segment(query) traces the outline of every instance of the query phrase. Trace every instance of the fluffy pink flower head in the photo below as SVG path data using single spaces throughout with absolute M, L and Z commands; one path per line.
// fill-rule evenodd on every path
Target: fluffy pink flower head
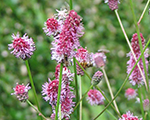
M 60 29 L 60 25 L 58 21 L 54 18 L 51 18 L 47 19 L 47 20 L 44 25 L 45 27 L 43 29 L 46 34 L 46 35 L 51 36 L 51 35 L 56 36 L 58 32 Z
M 91 85 L 96 85 L 100 82 L 103 77 L 103 73 L 101 71 L 97 71 L 93 76 L 92 79 L 91 83 L 93 84 Z
M 13 40 L 12 42 L 14 43 L 8 44 L 8 48 L 9 50 L 13 49 L 14 50 L 10 53 L 16 56 L 18 59 L 19 57 L 22 58 L 24 60 L 28 59 L 29 58 L 30 58 L 33 53 L 34 50 L 35 52 L 35 45 L 32 39 L 33 38 L 27 38 L 29 37 L 25 34 L 24 33 L 23 37 L 18 37 L 20 36 L 18 32 L 16 36 L 13 34 L 12 35 Z
M 138 67 L 139 66 L 136 66 L 131 74 L 129 78 L 130 82 L 132 85 L 137 85 L 135 84 L 139 85 L 143 84 L 143 79 Z M 131 42 L 132 47 L 136 57 L 138 59 L 141 54 L 140 49 L 138 38 L 137 33 L 133 34 Z M 133 67 L 136 62 L 135 61 L 132 53 L 130 52 L 126 55 L 130 57 L 129 61 L 126 63 L 128 64 L 127 69 L 127 73 L 129 74 Z M 146 65 L 148 71 L 148 61 L 147 59 L 148 55 L 147 50 L 149 49 L 147 49 L 144 54 Z M 140 67 L 143 73 L 144 73 L 144 69 L 142 59 L 140 59 L 139 64 Z M 140 34 L 142 42 L 143 49 L 145 46 L 145 40 L 142 34 Z
M 80 46 L 79 41 L 79 36 L 80 38 L 83 34 L 82 29 L 83 31 L 83 27 L 81 23 L 81 19 L 74 10 L 71 10 L 66 18 L 66 20 L 65 20 L 61 31 L 57 38 L 54 39 L 56 40 L 52 42 L 53 48 L 51 48 L 52 52 L 52 59 L 55 59 L 58 63 L 63 62 L 66 60 L 71 59 L 75 55 L 75 51 L 74 50 L 78 48 Z
M 105 0 L 105 3 L 108 3 L 110 9 L 113 10 L 118 9 L 118 6 L 119 0 Z
M 54 105 L 56 105 L 58 92 L 58 87 L 59 81 L 60 80 L 56 79 L 52 81 L 49 79 L 50 80 L 43 85 L 42 86 L 42 94 L 43 96 L 46 95 L 45 97 L 42 97 L 47 101 L 49 100 L 49 104 Z
M 122 117 L 117 120 L 142 120 L 142 118 L 138 118 L 137 116 L 133 116 L 133 112 L 132 114 L 129 110 L 127 113 L 126 111 L 126 114 L 124 114 L 121 116 Z
M 106 61 L 106 57 L 104 53 L 105 52 L 99 52 L 101 53 L 97 53 L 93 54 L 93 58 L 92 56 L 93 60 L 92 64 L 93 62 L 93 66 L 95 66 L 99 68 L 105 66 Z
M 143 105 L 144 111 L 148 111 L 150 108 L 149 99 L 145 99 L 143 102 Z
M 128 88 L 125 92 L 125 96 L 128 100 L 133 99 L 137 96 L 137 94 L 136 90 L 132 89 L 133 88 Z
M 16 95 L 17 99 L 22 102 L 25 102 L 28 98 L 28 92 L 30 88 L 31 90 L 31 88 L 28 83 L 26 86 L 22 84 L 23 85 L 19 85 L 18 82 L 15 88 L 12 89 L 14 89 L 14 93 L 11 93 L 11 95 Z
M 93 91 L 92 89 L 88 92 L 88 96 L 87 99 L 91 105 L 100 105 L 104 104 L 104 99 L 105 99 L 101 93 L 99 93 L 101 92 L 95 89 Z

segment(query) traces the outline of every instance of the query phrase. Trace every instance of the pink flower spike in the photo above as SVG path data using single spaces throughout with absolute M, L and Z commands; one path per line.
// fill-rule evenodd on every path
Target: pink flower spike
M 124 114 L 121 116 L 122 117 L 117 120 L 142 120 L 142 118 L 138 118 L 137 116 L 133 116 L 133 112 L 132 114 L 129 110 L 127 113 L 126 111 L 126 114 Z
M 105 97 L 104 99 L 103 95 L 100 93 L 101 92 L 95 89 L 93 91 L 92 89 L 88 92 L 88 96 L 87 99 L 91 105 L 100 105 L 104 104 Z
M 24 60 L 28 59 L 29 58 L 30 58 L 33 53 L 34 50 L 35 52 L 35 45 L 32 39 L 33 38 L 28 38 L 28 35 L 27 37 L 26 33 L 22 36 L 24 37 L 18 37 L 20 36 L 18 32 L 16 36 L 13 34 L 12 35 L 13 40 L 12 42 L 14 43 L 8 44 L 8 48 L 9 50 L 13 49 L 14 50 L 10 53 L 16 56 L 18 59 L 19 57 L 22 58 Z
M 49 79 L 49 82 L 47 82 L 43 85 L 42 86 L 42 94 L 43 96 L 46 95 L 46 96 L 42 98 L 44 98 L 45 101 L 49 101 L 49 104 L 56 105 L 58 92 L 58 87 L 59 81 L 60 80 L 56 79 L 52 81 Z
M 139 85 L 137 86 L 143 85 L 144 82 L 141 74 L 139 70 L 138 66 L 136 66 L 133 71 L 129 77 L 130 83 L 133 85 Z M 131 42 L 132 47 L 136 57 L 138 59 L 141 54 L 140 49 L 138 37 L 136 32 L 135 34 L 133 34 Z M 126 55 L 130 57 L 129 61 L 126 63 L 128 64 L 127 69 L 127 73 L 129 74 L 136 62 L 134 58 L 132 53 L 130 52 Z M 146 64 L 146 68 L 148 71 L 148 59 L 147 61 L 148 55 L 148 49 L 147 48 L 145 52 L 144 53 L 144 55 Z M 141 69 L 145 76 L 145 74 L 142 60 L 141 58 L 139 62 L 138 62 Z M 144 49 L 145 45 L 145 40 L 142 34 L 140 34 L 142 42 L 142 46 Z
M 133 88 L 128 88 L 125 92 L 125 96 L 128 100 L 133 99 L 137 96 L 137 94 L 136 90 L 132 89 Z
M 28 98 L 28 92 L 30 88 L 31 90 L 31 88 L 28 83 L 26 86 L 24 84 L 20 85 L 17 83 L 15 84 L 17 84 L 15 88 L 12 89 L 16 92 L 10 94 L 12 95 L 16 95 L 17 99 L 22 102 L 25 102 Z

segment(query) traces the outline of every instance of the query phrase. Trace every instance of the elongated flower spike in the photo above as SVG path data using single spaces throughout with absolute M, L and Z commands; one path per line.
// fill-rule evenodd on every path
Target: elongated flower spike
M 137 86 L 143 85 L 144 82 L 142 76 L 138 67 L 139 66 L 136 66 L 131 74 L 129 78 L 131 84 L 134 85 L 139 85 Z M 138 37 L 136 32 L 135 34 L 133 34 L 131 42 L 132 47 L 136 57 L 138 59 L 141 54 L 139 43 Z M 128 60 L 127 65 L 128 63 L 127 70 L 128 75 L 136 62 L 134 58 L 132 53 L 130 51 L 127 55 L 127 57 L 130 57 L 129 62 Z M 145 60 L 146 64 L 146 68 L 148 71 L 148 59 L 147 61 L 148 55 L 148 49 L 146 49 L 144 53 Z M 142 60 L 141 58 L 139 62 L 138 61 L 140 68 L 141 66 L 141 69 L 145 76 L 145 74 Z M 142 46 L 144 49 L 145 45 L 145 40 L 142 34 L 140 34 L 142 42 Z
M 14 43 L 8 44 L 8 48 L 9 50 L 13 49 L 13 51 L 11 51 L 11 54 L 15 55 L 18 59 L 19 57 L 23 59 L 24 60 L 25 60 L 31 57 L 31 55 L 33 55 L 34 50 L 35 52 L 35 45 L 32 38 L 29 38 L 26 33 L 22 36 L 24 37 L 18 37 L 20 36 L 18 32 L 16 36 L 13 34 L 12 35 L 13 40 L 12 42 Z

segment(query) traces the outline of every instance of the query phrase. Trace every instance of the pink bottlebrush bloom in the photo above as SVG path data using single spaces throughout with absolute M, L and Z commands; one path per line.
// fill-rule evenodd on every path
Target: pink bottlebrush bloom
M 31 88 L 28 83 L 26 86 L 24 84 L 20 85 L 17 83 L 15 84 L 17 84 L 15 88 L 13 88 L 14 92 L 15 93 L 11 93 L 11 95 L 16 95 L 17 99 L 22 102 L 25 102 L 28 98 L 28 92 L 30 88 L 31 90 Z
M 92 56 L 93 60 L 93 66 L 95 66 L 99 68 L 105 66 L 106 61 L 106 57 L 104 53 L 102 52 L 98 53 L 93 54 L 93 58 Z
M 91 105 L 100 105 L 104 104 L 105 97 L 104 99 L 103 95 L 100 93 L 101 92 L 95 89 L 93 91 L 92 89 L 88 92 L 88 96 L 87 99 Z
M 113 10 L 118 9 L 118 6 L 119 0 L 105 0 L 105 3 L 108 3 L 110 9 Z
M 143 79 L 138 67 L 139 66 L 136 66 L 131 74 L 129 78 L 130 82 L 132 85 L 137 85 L 135 84 L 139 85 L 143 84 Z M 131 42 L 132 47 L 136 57 L 138 59 L 141 54 L 140 49 L 138 38 L 138 37 L 136 32 L 135 34 L 133 34 Z M 134 58 L 132 53 L 130 52 L 126 55 L 130 57 L 129 61 L 126 63 L 128 64 L 127 69 L 127 73 L 129 74 L 133 67 L 136 62 Z M 147 71 L 148 69 L 148 62 L 147 57 L 148 59 L 148 52 L 147 54 L 148 49 L 147 49 L 144 54 L 146 65 Z M 143 73 L 144 73 L 144 69 L 142 59 L 140 59 L 139 64 L 140 67 Z M 143 49 L 145 46 L 145 40 L 142 34 L 140 34 L 142 42 Z
M 60 80 L 56 79 L 52 81 L 49 79 L 47 80 L 50 80 L 43 85 L 42 86 L 42 95 L 44 96 L 45 95 L 47 96 L 43 97 L 45 99 L 43 100 L 49 101 L 49 104 L 54 105 L 56 105 L 57 101 L 58 91 L 58 87 L 59 81 Z
M 55 69 L 55 78 L 58 79 L 59 79 L 60 66 L 60 64 L 58 64 Z
M 137 94 L 136 90 L 132 89 L 133 88 L 128 88 L 125 92 L 125 96 L 128 100 L 133 99 L 137 96 Z
M 129 110 L 127 113 L 126 111 L 126 114 L 124 114 L 121 116 L 122 117 L 117 120 L 142 120 L 142 118 L 138 118 L 137 116 L 133 116 L 133 112 L 132 114 Z
M 91 85 L 96 85 L 100 82 L 103 77 L 103 73 L 101 71 L 97 71 L 93 76 L 92 79 L 91 83 L 93 84 Z
M 67 57 L 67 60 L 71 58 L 71 60 L 74 55 L 75 55 L 75 51 L 74 50 L 78 48 L 80 46 L 79 41 L 78 39 L 83 35 L 83 31 L 82 33 L 83 27 L 81 23 L 81 19 L 74 10 L 71 10 L 68 15 L 65 21 L 64 22 L 61 33 L 58 36 L 52 43 L 53 48 L 51 48 L 52 52 L 52 59 L 55 59 L 58 63 L 63 62 Z
M 150 108 L 149 99 L 145 99 L 143 102 L 143 105 L 144 111 L 148 111 Z
M 8 48 L 9 50 L 13 49 L 14 50 L 10 53 L 16 56 L 18 59 L 19 57 L 22 58 L 24 60 L 28 59 L 29 58 L 30 58 L 33 53 L 34 50 L 35 52 L 35 45 L 32 38 L 27 38 L 29 37 L 25 34 L 24 33 L 23 37 L 18 37 L 20 36 L 18 32 L 16 36 L 13 34 L 12 35 L 13 40 L 12 42 L 14 43 L 8 44 Z
M 45 27 L 43 29 L 46 34 L 46 35 L 51 36 L 51 35 L 56 36 L 58 33 L 60 29 L 60 25 L 56 19 L 54 18 L 51 18 L 47 19 L 47 20 L 44 24 Z

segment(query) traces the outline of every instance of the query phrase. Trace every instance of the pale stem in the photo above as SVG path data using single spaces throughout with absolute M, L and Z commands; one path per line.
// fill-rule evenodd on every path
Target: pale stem
M 110 84 L 107 76 L 105 71 L 104 67 L 100 68 L 102 69 L 106 82 L 110 93 L 112 100 L 114 97 Z M 116 109 L 119 114 L 120 114 L 120 113 L 115 100 L 113 102 Z
M 81 100 L 82 98 L 82 83 L 81 79 L 82 81 L 81 76 L 82 75 L 78 76 L 79 84 L 79 90 L 80 96 L 79 96 Z M 82 120 L 82 100 L 80 103 L 80 116 L 79 120 Z
M 36 108 L 28 99 L 27 102 L 32 108 L 38 112 L 40 116 L 42 116 L 45 120 L 49 120 Z
M 122 30 L 127 42 L 132 54 L 133 54 L 133 56 L 135 60 L 136 62 L 137 60 L 137 59 L 131 45 L 128 38 L 123 26 L 123 25 L 120 18 L 118 13 L 116 8 L 115 12 L 117 17 Z M 139 69 L 142 76 L 143 80 L 145 84 L 145 86 L 148 92 L 148 90 L 147 83 L 144 75 L 142 71 L 140 65 L 139 67 L 139 63 L 137 63 L 137 65 Z
M 138 22 L 138 26 L 139 25 L 144 15 L 147 8 L 150 1 L 150 0 L 148 0 L 144 9 L 142 13 Z

